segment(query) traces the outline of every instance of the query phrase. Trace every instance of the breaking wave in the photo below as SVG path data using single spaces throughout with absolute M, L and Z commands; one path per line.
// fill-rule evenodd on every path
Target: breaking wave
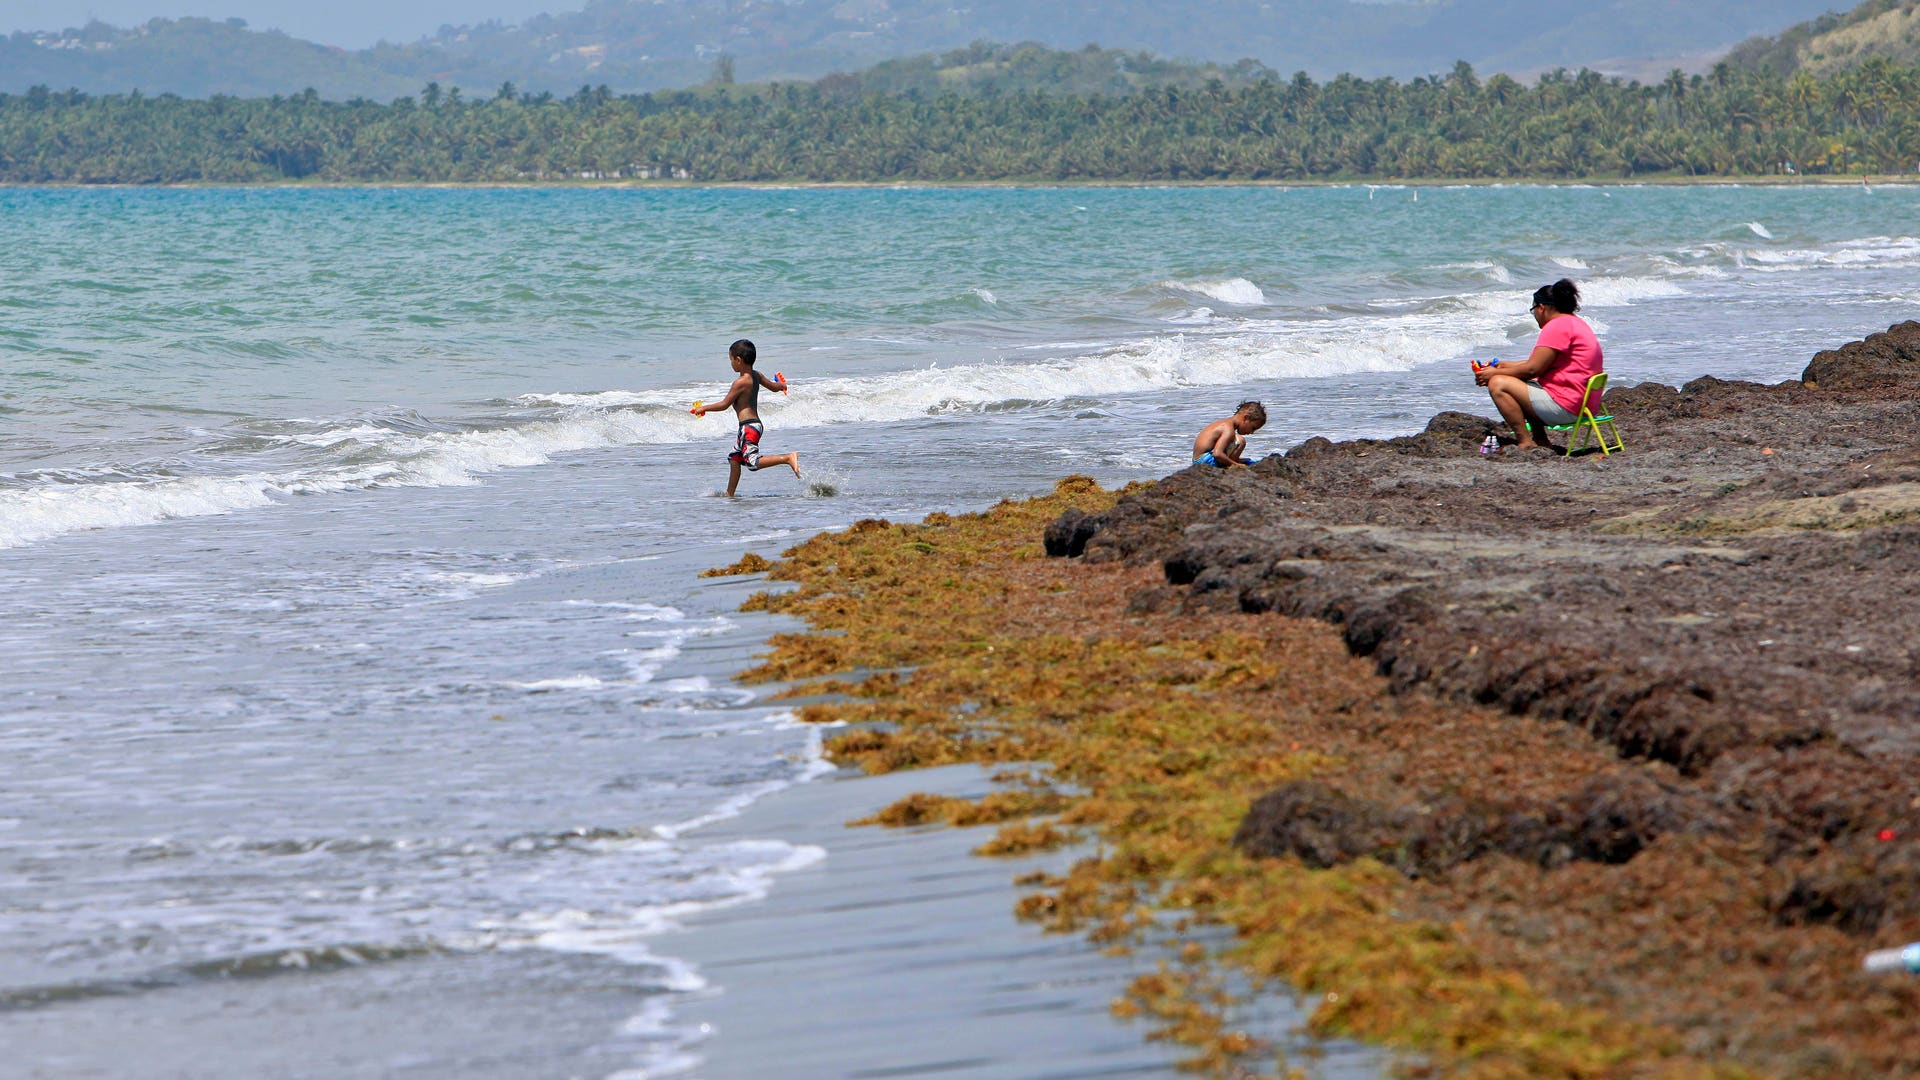
M 1223 303 L 1241 306 L 1259 306 L 1267 304 L 1267 297 L 1258 286 L 1244 278 L 1235 277 L 1227 279 L 1216 279 L 1187 282 L 1172 280 L 1162 282 L 1160 287 L 1173 291 L 1200 296 Z

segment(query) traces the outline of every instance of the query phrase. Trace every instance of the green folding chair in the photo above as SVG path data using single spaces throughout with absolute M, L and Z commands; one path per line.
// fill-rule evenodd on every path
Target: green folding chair
M 1608 376 L 1604 372 L 1589 378 L 1578 416 L 1572 425 L 1546 425 L 1548 430 L 1564 432 L 1577 431 L 1579 436 L 1577 447 L 1574 439 L 1569 438 L 1565 454 L 1570 457 L 1577 449 L 1584 449 L 1590 436 L 1597 441 L 1604 456 L 1609 456 L 1613 450 L 1624 450 L 1624 443 L 1618 433 L 1611 414 L 1595 415 L 1591 409 L 1591 403 L 1602 399 Z M 1613 441 L 1610 447 L 1608 440 L 1610 434 Z

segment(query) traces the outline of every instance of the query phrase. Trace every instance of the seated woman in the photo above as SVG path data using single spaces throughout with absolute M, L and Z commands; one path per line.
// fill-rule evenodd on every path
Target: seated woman
M 1474 374 L 1477 384 L 1487 387 L 1495 406 L 1514 432 L 1516 450 L 1550 445 L 1546 426 L 1573 425 L 1582 406 L 1588 380 L 1603 370 L 1603 353 L 1591 326 L 1573 313 L 1579 308 L 1579 292 L 1574 282 L 1565 278 L 1535 291 L 1531 313 L 1541 331 L 1528 359 L 1481 368 Z M 1601 403 L 1589 402 L 1597 413 Z

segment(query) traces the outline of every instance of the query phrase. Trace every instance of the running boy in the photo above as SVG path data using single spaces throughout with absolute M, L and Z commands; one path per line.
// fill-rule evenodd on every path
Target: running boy
M 760 446 L 765 431 L 756 407 L 761 386 L 782 392 L 788 387 L 784 378 L 776 382 L 758 374 L 753 368 L 756 358 L 756 348 L 750 340 L 740 338 L 729 347 L 730 366 L 737 375 L 723 400 L 696 410 L 696 416 L 730 407 L 735 410 L 738 426 L 735 448 L 729 456 L 730 472 L 726 495 L 734 497 L 743 464 L 750 471 L 773 465 L 787 465 L 800 478 L 797 452 L 761 457 Z
M 1195 440 L 1193 448 L 1193 464 L 1225 468 L 1246 467 L 1248 463 L 1241 458 L 1246 444 L 1246 436 L 1260 429 L 1266 423 L 1266 415 L 1263 405 L 1256 401 L 1248 401 L 1239 405 L 1232 416 L 1207 425 Z

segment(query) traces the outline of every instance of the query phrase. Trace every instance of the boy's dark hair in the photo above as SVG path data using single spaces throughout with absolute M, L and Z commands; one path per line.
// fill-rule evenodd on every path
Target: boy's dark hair
M 755 346 L 750 340 L 742 338 L 733 342 L 729 348 L 729 355 L 741 360 L 750 366 L 754 364 L 757 357 L 757 351 Z
M 1247 401 L 1240 404 L 1236 409 L 1236 414 L 1243 412 L 1258 426 L 1263 426 L 1267 419 L 1266 411 L 1261 403 L 1257 401 Z

